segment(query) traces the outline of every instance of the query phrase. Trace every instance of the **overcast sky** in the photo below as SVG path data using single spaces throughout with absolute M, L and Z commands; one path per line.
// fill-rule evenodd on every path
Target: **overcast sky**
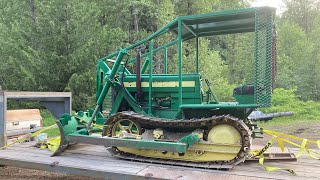
M 256 1 L 252 3 L 253 8 L 254 7 L 263 6 L 269 6 L 277 8 L 277 14 L 281 14 L 281 13 L 284 9 L 284 2 L 283 4 L 282 0 L 256 0 Z

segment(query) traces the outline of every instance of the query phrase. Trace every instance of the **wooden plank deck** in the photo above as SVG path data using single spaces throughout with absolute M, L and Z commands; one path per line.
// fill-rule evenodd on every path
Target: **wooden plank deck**
M 229 179 L 233 180 L 270 179 L 320 179 L 320 161 L 309 158 L 306 154 L 299 158 L 297 162 L 288 161 L 274 162 L 268 162 L 267 165 L 271 165 L 279 167 L 294 169 L 298 175 L 294 176 L 284 171 L 266 172 L 257 162 L 247 161 L 231 170 L 210 170 L 157 164 L 153 164 L 120 160 L 111 156 L 102 146 L 97 146 L 80 144 L 71 146 L 62 156 L 50 157 L 51 151 L 31 147 L 34 143 L 23 143 L 15 145 L 5 150 L 0 150 L 0 165 L 4 165 L 20 167 L 24 168 L 37 169 L 62 173 L 78 175 L 104 179 L 191 179 L 195 179 L 199 180 L 206 179 Z M 289 149 L 297 153 L 298 149 Z

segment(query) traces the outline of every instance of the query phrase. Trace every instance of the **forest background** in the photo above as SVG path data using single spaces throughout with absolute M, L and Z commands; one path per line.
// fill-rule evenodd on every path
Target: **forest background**
M 95 101 L 95 73 L 97 60 L 109 54 L 138 41 L 148 36 L 178 16 L 212 12 L 232 9 L 247 8 L 251 6 L 252 0 L 122 0 L 92 0 L 88 1 L 74 0 L 56 0 L 52 1 L 32 0 L 11 1 L 0 0 L 0 85 L 3 90 L 28 91 L 71 91 L 73 95 L 73 109 L 77 111 L 94 107 Z M 266 112 L 293 111 L 297 118 L 314 119 L 320 119 L 320 46 L 320 0 L 283 0 L 284 9 L 275 16 L 277 31 L 277 72 L 272 107 L 263 109 Z M 213 85 L 213 89 L 221 101 L 232 101 L 233 88 L 241 84 L 250 83 L 253 71 L 252 67 L 253 51 L 253 34 L 240 34 L 201 38 L 200 53 L 201 76 L 210 80 Z M 184 46 L 184 72 L 194 68 L 194 46 L 187 42 Z M 159 73 L 163 72 L 163 57 L 155 55 L 154 60 L 154 72 Z M 168 50 L 169 64 L 177 64 L 176 50 Z M 169 73 L 175 73 L 176 67 L 169 65 Z M 134 67 L 130 67 L 134 71 Z

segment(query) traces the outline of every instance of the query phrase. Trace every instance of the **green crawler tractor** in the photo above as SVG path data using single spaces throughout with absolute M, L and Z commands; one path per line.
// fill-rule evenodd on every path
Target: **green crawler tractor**
M 259 137 L 260 129 L 246 118 L 255 108 L 270 106 L 271 101 L 273 74 L 273 67 L 275 55 L 275 33 L 273 20 L 275 9 L 267 7 L 261 7 L 178 17 L 145 39 L 98 60 L 96 75 L 96 107 L 86 112 L 78 112 L 76 116 L 63 115 L 57 122 L 61 136 L 60 146 L 53 154 L 58 155 L 68 146 L 75 143 L 83 143 L 99 145 L 103 145 L 116 157 L 138 161 L 215 169 L 229 169 L 245 160 L 249 152 L 252 138 Z M 224 35 L 253 32 L 254 52 L 252 81 L 248 84 L 235 88 L 233 94 L 236 102 L 220 102 L 213 91 L 209 87 L 207 93 L 203 91 L 201 75 L 199 71 L 199 41 L 201 37 Z M 196 49 L 194 62 L 195 70 L 191 73 L 183 72 L 184 52 L 182 44 L 187 41 L 194 41 Z M 168 48 L 176 47 L 177 56 L 169 61 L 176 63 L 177 73 L 173 74 L 168 74 Z M 163 69 L 161 73 L 153 73 L 155 53 L 161 53 Z M 103 113 L 105 99 L 110 93 L 112 97 L 112 106 L 108 114 Z M 175 37 L 173 41 L 159 46 L 159 41 L 155 47 L 157 38 L 162 36 Z M 129 66 L 134 68 L 134 73 L 130 71 Z M 206 84 L 210 85 L 209 81 L 205 80 Z

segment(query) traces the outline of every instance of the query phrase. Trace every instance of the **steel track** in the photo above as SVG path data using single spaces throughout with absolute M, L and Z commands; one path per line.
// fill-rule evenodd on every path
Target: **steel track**
M 248 154 L 251 144 L 250 131 L 246 124 L 242 120 L 228 115 L 218 116 L 213 116 L 208 118 L 194 119 L 188 119 L 190 120 L 182 119 L 178 120 L 152 117 L 139 114 L 135 112 L 129 111 L 123 111 L 125 112 L 120 112 L 110 117 L 104 127 L 102 135 L 105 136 L 111 136 L 112 127 L 117 121 L 123 119 L 127 119 L 131 120 L 140 124 L 142 128 L 148 128 L 152 127 L 161 128 L 175 128 L 179 129 L 192 128 L 196 129 L 199 128 L 206 128 L 210 129 L 214 126 L 221 124 L 226 124 L 230 125 L 234 127 L 239 131 L 242 141 L 242 146 L 237 156 L 233 159 L 229 161 L 198 162 L 194 162 L 162 159 L 145 157 L 132 154 L 120 151 L 115 147 L 109 147 L 108 150 L 112 155 L 118 158 L 134 161 L 153 163 L 161 164 L 182 166 L 198 168 L 213 169 L 231 169 L 236 165 L 240 163 L 244 162 Z

